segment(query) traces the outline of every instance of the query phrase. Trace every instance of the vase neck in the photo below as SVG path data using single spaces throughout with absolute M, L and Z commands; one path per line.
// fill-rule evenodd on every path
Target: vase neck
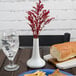
M 39 39 L 39 37 L 35 38 L 32 39 Z
M 33 53 L 32 57 L 40 57 L 39 50 L 39 38 L 33 38 L 33 51 L 32 55 Z

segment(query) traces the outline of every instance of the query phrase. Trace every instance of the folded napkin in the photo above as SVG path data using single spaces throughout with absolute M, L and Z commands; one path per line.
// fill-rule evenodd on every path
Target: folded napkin
M 68 69 L 74 67 L 76 67 L 76 59 L 72 59 L 70 60 L 58 63 L 56 63 L 56 67 L 60 68 L 61 69 Z M 45 59 L 43 60 L 49 61 L 47 60 L 54 58 L 49 54 L 47 56 L 46 54 L 43 58 Z

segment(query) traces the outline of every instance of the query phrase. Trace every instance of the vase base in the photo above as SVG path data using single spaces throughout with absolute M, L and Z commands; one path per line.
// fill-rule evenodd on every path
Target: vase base
M 31 68 L 39 68 L 44 67 L 46 63 L 45 62 L 43 59 L 37 60 L 29 59 L 27 62 L 27 66 Z

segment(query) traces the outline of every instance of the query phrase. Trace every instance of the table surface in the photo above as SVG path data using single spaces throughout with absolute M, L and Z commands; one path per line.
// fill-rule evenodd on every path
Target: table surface
M 0 76 L 17 76 L 22 73 L 30 70 L 34 70 L 31 68 L 27 67 L 26 63 L 29 58 L 31 57 L 32 49 L 33 48 L 26 48 L 24 49 L 20 49 L 17 54 L 14 61 L 15 63 L 20 65 L 20 67 L 17 71 L 11 72 L 9 72 L 5 71 L 3 67 L 7 64 L 8 64 L 8 60 L 6 56 L 4 55 L 3 51 L 0 51 Z M 43 56 L 49 54 L 49 48 L 47 48 L 43 47 L 45 48 L 40 48 L 40 54 L 42 58 Z M 53 63 L 46 62 L 46 66 L 45 66 L 42 68 L 40 69 L 45 69 L 43 68 L 48 69 L 58 69 L 54 66 L 56 65 L 51 64 Z M 74 75 L 76 75 L 76 69 L 74 66 L 74 68 L 63 70 L 64 71 L 70 73 Z M 61 68 L 61 70 L 62 70 L 62 69 Z

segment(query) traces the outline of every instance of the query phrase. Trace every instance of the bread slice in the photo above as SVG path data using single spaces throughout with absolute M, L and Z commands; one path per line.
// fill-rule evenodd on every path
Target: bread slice
M 46 72 L 38 71 L 37 72 L 30 74 L 26 74 L 23 76 L 46 76 L 45 73 Z
M 58 62 L 59 61 L 63 61 L 76 56 L 76 42 L 64 42 L 66 43 L 56 44 L 50 47 L 50 52 L 54 59 L 55 58 L 56 58 Z
M 52 74 L 47 75 L 50 76 L 68 76 L 64 74 L 59 71 L 59 69 L 55 70 Z

